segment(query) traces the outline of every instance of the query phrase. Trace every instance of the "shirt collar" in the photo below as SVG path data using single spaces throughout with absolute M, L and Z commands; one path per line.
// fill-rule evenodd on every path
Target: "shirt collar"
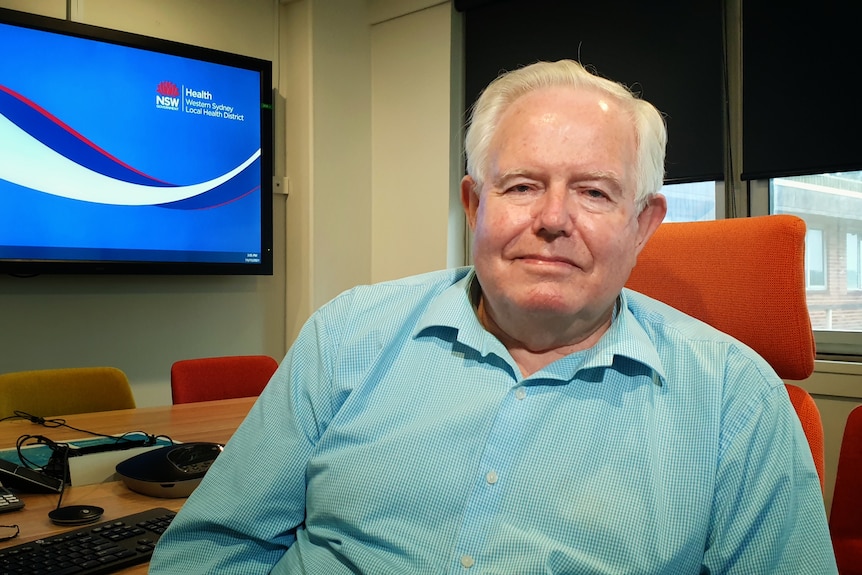
M 456 340 L 480 352 L 483 356 L 492 352 L 500 355 L 505 349 L 498 339 L 485 330 L 478 319 L 472 297 L 476 280 L 475 272 L 472 268 L 463 277 L 442 292 L 440 296 L 434 299 L 420 318 L 413 333 L 413 338 L 425 334 L 433 334 L 451 341 Z
M 626 358 L 644 365 L 654 371 L 653 382 L 658 385 L 664 385 L 667 381 L 665 369 L 653 342 L 629 307 L 626 291 L 623 290 L 618 299 L 618 312 L 612 322 L 611 326 L 596 345 L 588 351 L 593 355 L 584 362 L 584 367 L 607 366 L 612 366 L 616 357 Z
M 610 327 L 595 346 L 557 361 L 533 375 L 571 380 L 579 370 L 587 368 L 612 367 L 616 358 L 624 358 L 643 364 L 654 372 L 653 382 L 658 385 L 666 384 L 666 374 L 654 344 L 629 308 L 626 294 L 624 289 L 618 299 L 617 310 Z M 511 356 L 499 340 L 484 329 L 478 319 L 473 301 L 476 280 L 475 271 L 471 268 L 468 273 L 442 292 L 440 296 L 434 299 L 419 319 L 413 333 L 413 338 L 423 335 L 433 335 L 471 347 L 483 356 L 492 353 L 507 359 Z

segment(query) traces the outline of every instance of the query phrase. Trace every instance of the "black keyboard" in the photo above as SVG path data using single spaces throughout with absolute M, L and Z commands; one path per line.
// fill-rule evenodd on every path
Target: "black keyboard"
M 121 569 L 149 561 L 156 543 L 175 515 L 174 511 L 163 508 L 154 508 L 149 510 L 93 525 L 80 527 L 74 530 L 32 542 L 0 549 L 0 575 L 101 575 L 113 573 Z

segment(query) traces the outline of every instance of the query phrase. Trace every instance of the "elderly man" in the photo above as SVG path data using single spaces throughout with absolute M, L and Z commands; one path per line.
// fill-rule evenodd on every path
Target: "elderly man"
M 763 360 L 734 340 L 658 302 L 623 288 L 640 250 L 664 218 L 667 203 L 660 193 L 666 136 L 660 113 L 619 85 L 592 75 L 572 61 L 530 65 L 497 78 L 478 100 L 467 136 L 468 172 L 461 185 L 462 200 L 473 234 L 475 267 L 450 270 L 349 290 L 314 313 L 250 414 L 158 544 L 151 573 L 441 574 L 446 573 L 547 574 L 743 574 L 836 572 L 817 474 L 804 436 L 781 381 Z

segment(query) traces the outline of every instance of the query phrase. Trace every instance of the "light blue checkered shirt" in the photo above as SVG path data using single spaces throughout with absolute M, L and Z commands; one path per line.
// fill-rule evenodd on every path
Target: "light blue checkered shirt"
M 349 290 L 313 314 L 262 396 L 161 540 L 151 564 L 151 573 L 282 574 L 604 574 L 836 574 L 818 478 L 806 440 L 782 382 L 766 363 L 745 346 L 660 303 L 626 289 L 613 325 L 594 348 L 565 357 L 525 379 L 504 346 L 478 323 L 468 294 L 473 270 L 462 268 Z

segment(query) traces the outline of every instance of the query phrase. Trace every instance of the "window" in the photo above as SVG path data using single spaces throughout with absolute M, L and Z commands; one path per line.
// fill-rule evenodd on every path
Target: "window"
M 712 220 L 716 219 L 717 194 L 723 194 L 720 182 L 709 181 L 703 182 L 676 184 L 666 184 L 659 191 L 667 198 L 668 210 L 664 222 L 675 222 Z

